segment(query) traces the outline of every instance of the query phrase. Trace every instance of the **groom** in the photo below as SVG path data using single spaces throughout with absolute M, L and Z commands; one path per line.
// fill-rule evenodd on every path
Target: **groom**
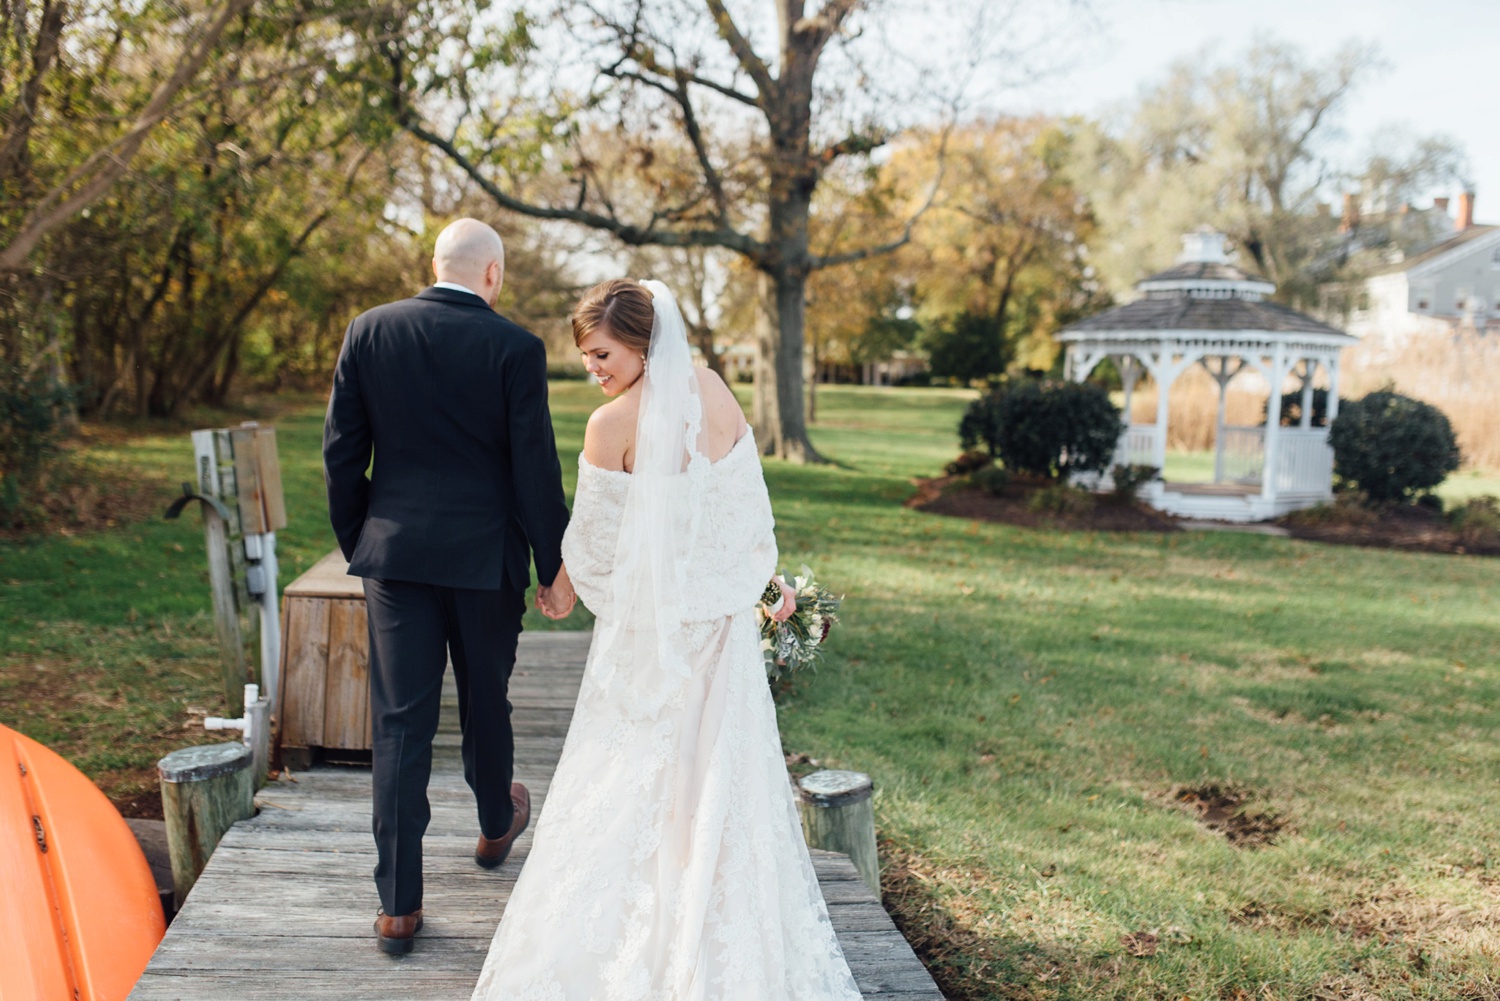
M 500 865 L 530 818 L 529 792 L 513 778 L 514 748 L 507 688 L 514 661 L 533 555 L 540 584 L 539 603 L 552 618 L 567 614 L 575 599 L 567 580 L 553 587 L 561 563 L 560 546 L 568 516 L 548 405 L 545 348 L 538 338 L 493 311 L 504 277 L 504 245 L 490 225 L 461 218 L 438 234 L 432 264 L 437 283 L 410 299 L 377 307 L 353 319 L 339 357 L 325 424 L 323 451 L 331 521 L 352 575 L 363 577 L 368 611 L 373 777 L 373 828 L 379 856 L 374 876 L 382 905 L 375 926 L 379 947 L 394 956 L 409 952 L 422 920 L 422 838 L 430 818 L 427 790 L 445 666 L 451 656 L 457 687 L 465 777 L 477 800 L 480 835 L 474 859 L 486 869 Z

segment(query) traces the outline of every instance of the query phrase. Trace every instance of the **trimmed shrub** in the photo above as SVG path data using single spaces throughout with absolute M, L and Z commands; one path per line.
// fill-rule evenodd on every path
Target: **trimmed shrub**
M 1009 381 L 969 405 L 961 420 L 958 431 L 965 450 L 982 444 L 1011 471 L 1056 478 L 1074 472 L 1102 472 L 1111 462 L 1124 426 L 1119 413 L 1102 387 L 1084 383 L 1022 379 Z
M 1344 481 L 1355 485 L 1374 502 L 1406 501 L 1435 487 L 1460 466 L 1460 455 L 1456 438 L 1448 418 L 1435 406 L 1383 389 L 1345 405 L 1330 428 L 1329 443 L 1335 454 L 1335 473 Z

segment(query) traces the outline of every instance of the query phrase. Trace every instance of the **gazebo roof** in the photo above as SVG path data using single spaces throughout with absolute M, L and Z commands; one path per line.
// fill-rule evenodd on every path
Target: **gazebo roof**
M 1071 324 L 1060 334 L 1065 341 L 1073 333 L 1084 335 L 1103 332 L 1202 332 L 1211 331 L 1333 335 L 1337 337 L 1349 337 L 1340 330 L 1279 303 L 1233 298 L 1200 298 L 1183 295 L 1179 296 L 1149 296 Z
M 1254 341 L 1308 340 L 1331 347 L 1355 342 L 1355 338 L 1330 325 L 1284 305 L 1264 300 L 1276 285 L 1229 262 L 1223 235 L 1204 227 L 1183 236 L 1184 251 L 1177 264 L 1136 284 L 1142 298 L 1066 326 L 1058 336 L 1065 342 L 1132 339 L 1224 337 Z
M 1202 280 L 1267 283 L 1264 278 L 1245 271 L 1231 264 L 1212 261 L 1189 261 L 1179 263 L 1168 269 L 1142 281 L 1139 285 L 1148 285 L 1167 281 Z

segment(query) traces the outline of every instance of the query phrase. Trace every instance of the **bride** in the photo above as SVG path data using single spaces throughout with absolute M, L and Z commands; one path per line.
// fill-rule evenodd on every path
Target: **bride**
M 693 365 L 677 304 L 662 283 L 613 280 L 587 291 L 570 319 L 587 368 L 612 399 L 588 420 L 573 514 L 563 545 L 565 573 L 596 618 L 594 636 L 572 723 L 523 870 L 509 899 L 474 994 L 476 1001 L 853 1001 L 860 996 L 832 928 L 799 826 L 759 647 L 755 607 L 777 563 L 772 514 L 755 443 L 734 397 L 718 377 Z M 789 591 L 780 615 L 791 614 Z

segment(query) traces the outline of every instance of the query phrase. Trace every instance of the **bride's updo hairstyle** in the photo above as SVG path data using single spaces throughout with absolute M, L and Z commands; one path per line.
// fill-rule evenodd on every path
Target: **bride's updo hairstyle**
M 614 279 L 600 283 L 585 292 L 570 316 L 576 346 L 591 333 L 602 327 L 617 340 L 644 356 L 648 353 L 654 318 L 653 295 L 639 283 L 626 279 Z

